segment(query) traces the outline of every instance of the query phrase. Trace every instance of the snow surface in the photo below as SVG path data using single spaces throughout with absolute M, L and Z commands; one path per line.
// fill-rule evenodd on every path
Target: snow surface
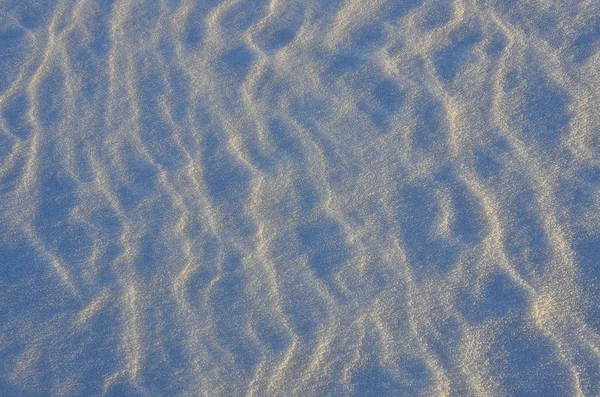
M 0 0 L 0 396 L 555 396 L 600 396 L 600 0 Z

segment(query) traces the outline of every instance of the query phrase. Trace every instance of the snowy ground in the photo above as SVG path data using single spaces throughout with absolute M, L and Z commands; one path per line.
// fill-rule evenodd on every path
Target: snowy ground
M 10 396 L 544 396 L 600 396 L 600 1 L 565 0 L 0 0 L 0 396 Z

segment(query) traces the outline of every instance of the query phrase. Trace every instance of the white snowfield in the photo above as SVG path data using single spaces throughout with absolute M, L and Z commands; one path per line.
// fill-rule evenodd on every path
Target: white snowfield
M 369 396 L 600 396 L 600 0 L 0 0 L 0 396 L 220 397 Z

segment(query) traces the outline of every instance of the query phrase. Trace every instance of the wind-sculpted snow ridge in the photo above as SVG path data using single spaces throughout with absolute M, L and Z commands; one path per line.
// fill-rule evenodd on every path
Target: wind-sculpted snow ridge
M 0 0 L 0 396 L 600 396 L 600 1 L 413 0 Z

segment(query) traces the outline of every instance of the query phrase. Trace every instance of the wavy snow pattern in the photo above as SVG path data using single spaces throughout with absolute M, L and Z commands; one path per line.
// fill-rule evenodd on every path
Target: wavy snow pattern
M 600 396 L 600 112 L 600 3 L 493 0 L 328 1 L 262 0 L 0 0 L 0 251 L 0 396 Z

